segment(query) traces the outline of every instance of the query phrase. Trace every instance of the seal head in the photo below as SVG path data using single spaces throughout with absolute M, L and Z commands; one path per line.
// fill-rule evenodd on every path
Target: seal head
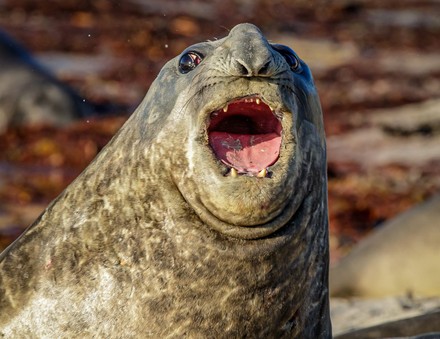
M 268 42 L 257 27 L 250 24 L 237 25 L 224 39 L 192 45 L 165 65 L 137 110 L 89 167 L 48 208 L 43 214 L 0 258 L 0 327 L 3 335 L 76 336 L 86 330 L 92 336 L 214 337 L 219 338 L 242 337 L 331 338 L 327 291 L 328 251 L 325 141 L 320 104 L 309 68 L 290 48 Z
M 311 166 L 304 166 L 309 161 L 306 149 L 318 147 L 322 150 L 324 146 L 321 116 L 315 113 L 319 107 L 310 71 L 294 52 L 282 45 L 270 45 L 258 29 L 248 25 L 239 25 L 231 31 L 229 37 L 212 43 L 204 43 L 189 47 L 182 55 L 180 61 L 188 55 L 196 55 L 195 68 L 176 79 L 179 93 L 176 118 L 182 124 L 189 123 L 189 130 L 174 131 L 173 137 L 188 147 L 184 153 L 170 152 L 174 157 L 173 168 L 185 169 L 173 177 L 181 193 L 203 221 L 221 233 L 235 237 L 249 239 L 267 236 L 275 232 L 287 223 L 301 204 L 310 189 L 310 171 L 317 170 Z M 170 139 L 170 131 L 164 134 Z M 321 162 L 326 160 L 321 154 Z

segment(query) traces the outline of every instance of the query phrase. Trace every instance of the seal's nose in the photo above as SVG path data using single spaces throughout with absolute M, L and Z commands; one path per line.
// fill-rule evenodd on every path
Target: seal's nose
M 234 27 L 229 34 L 228 38 L 230 47 L 231 68 L 230 70 L 233 75 L 246 77 L 265 76 L 270 76 L 274 73 L 275 69 L 272 51 L 270 45 L 264 37 L 260 30 L 255 26 L 251 24 L 241 24 Z

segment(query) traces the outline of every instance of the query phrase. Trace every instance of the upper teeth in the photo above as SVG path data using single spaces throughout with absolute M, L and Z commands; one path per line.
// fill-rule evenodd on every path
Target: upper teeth
M 260 105 L 261 101 L 261 99 L 259 98 L 244 98 L 244 102 L 247 103 L 254 103 L 254 102 L 258 105 Z M 222 108 L 223 112 L 227 112 L 228 110 L 228 105 L 229 105 L 228 103 Z M 269 106 L 272 112 L 275 110 L 273 108 Z

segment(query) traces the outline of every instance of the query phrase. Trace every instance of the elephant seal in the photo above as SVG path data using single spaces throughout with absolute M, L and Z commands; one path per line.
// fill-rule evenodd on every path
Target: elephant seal
M 349 296 L 370 297 L 377 297 L 411 295 L 418 297 L 440 297 L 440 273 L 439 269 L 440 255 L 439 247 L 440 239 L 440 195 L 436 195 L 425 202 L 386 222 L 370 235 L 359 243 L 353 250 L 330 270 L 330 292 L 332 296 L 345 297 Z
M 26 125 L 55 125 L 59 126 L 67 124 L 77 118 L 87 117 L 94 113 L 94 107 L 85 102 L 74 90 L 59 81 L 47 70 L 42 66 L 19 44 L 4 32 L 0 31 L 0 133 L 5 131 L 9 126 Z
M 328 237 L 325 139 L 320 104 L 309 68 L 289 47 L 269 43 L 256 26 L 240 23 L 224 39 L 192 45 L 163 67 L 141 104 L 116 135 L 90 165 L 0 257 L 0 333 L 7 337 L 39 336 L 44 337 L 171 337 L 259 338 L 264 337 L 331 338 L 328 298 Z

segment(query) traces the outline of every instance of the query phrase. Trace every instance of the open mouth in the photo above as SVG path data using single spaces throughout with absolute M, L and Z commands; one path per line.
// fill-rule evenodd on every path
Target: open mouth
M 268 167 L 274 164 L 278 159 L 280 150 L 282 126 L 280 121 L 274 114 L 272 110 L 263 100 L 256 96 L 251 96 L 236 100 L 227 104 L 224 108 L 211 113 L 211 119 L 208 129 L 209 143 L 215 154 L 218 160 L 224 163 L 230 169 L 229 175 L 234 176 L 241 174 L 260 177 L 269 177 Z

